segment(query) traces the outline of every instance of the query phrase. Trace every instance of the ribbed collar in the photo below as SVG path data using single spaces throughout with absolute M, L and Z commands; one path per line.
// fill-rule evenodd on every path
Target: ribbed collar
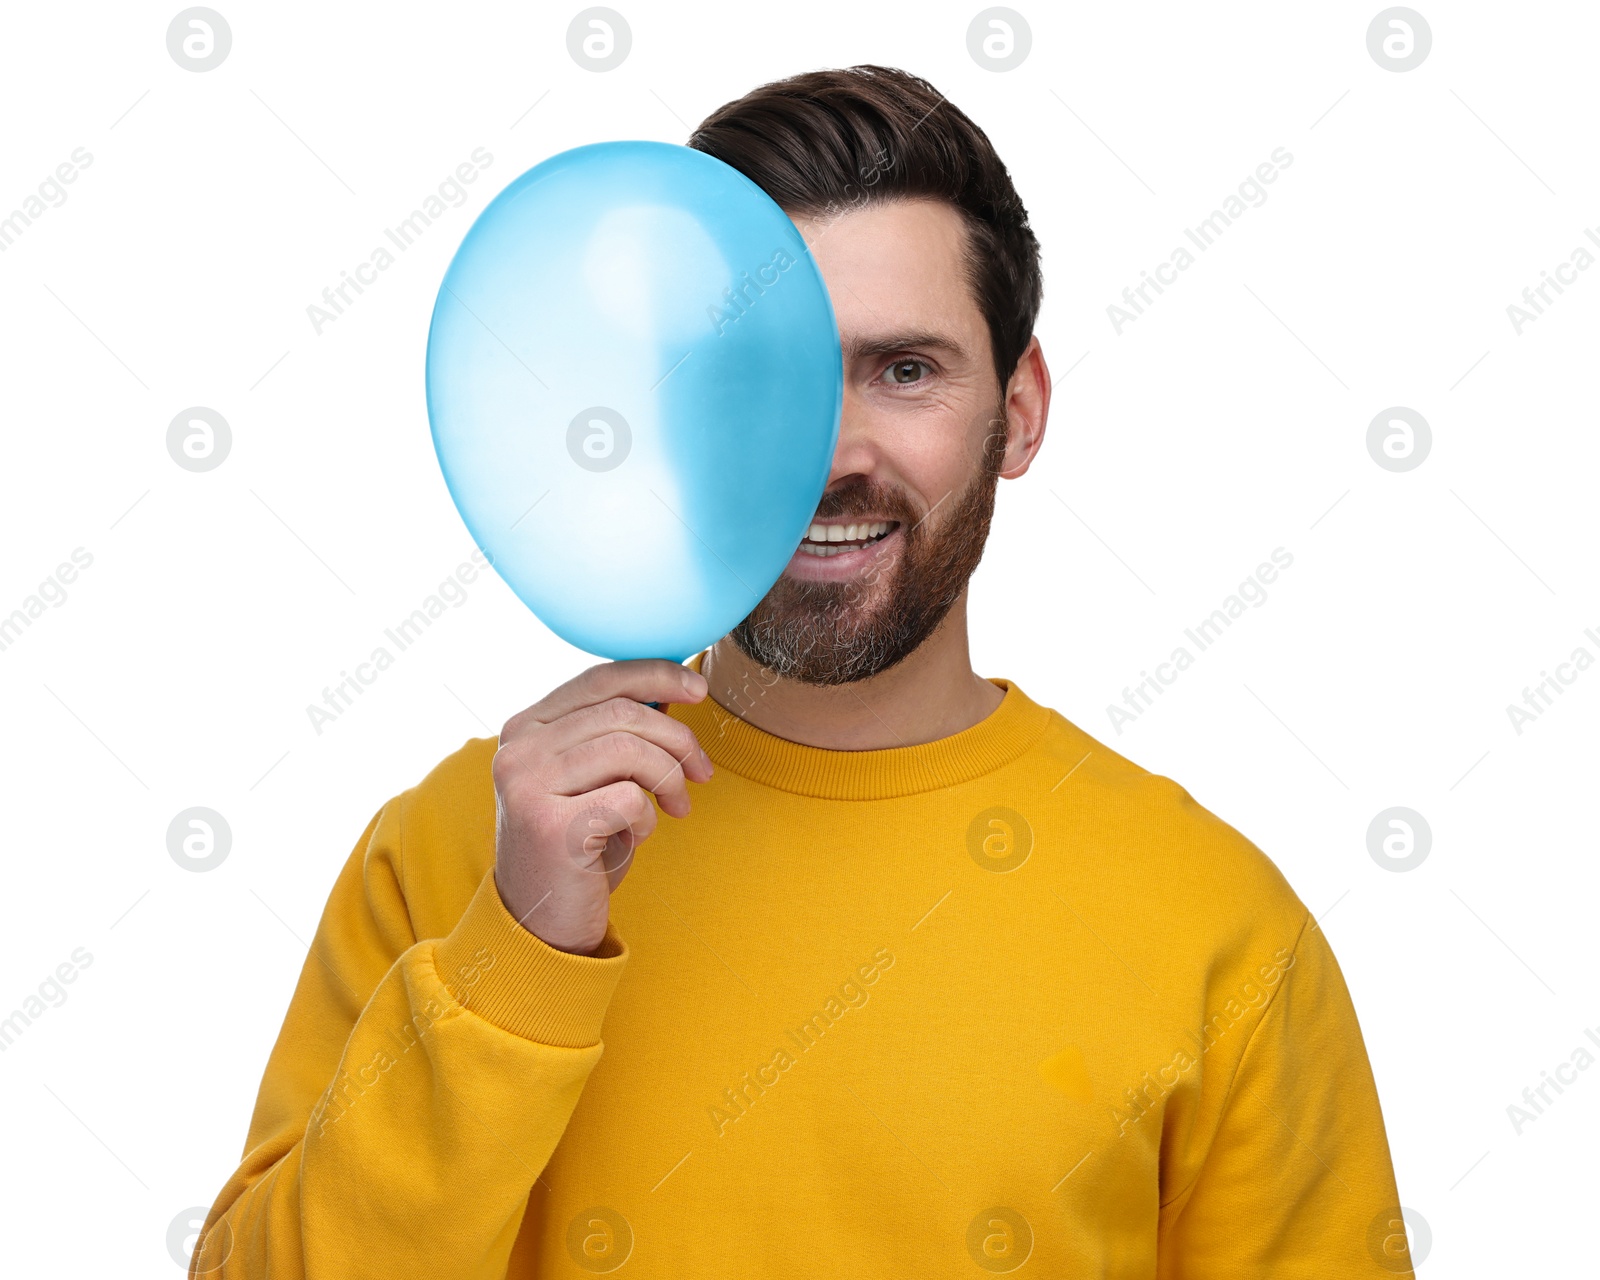
M 982 721 L 961 732 L 926 744 L 860 751 L 833 750 L 794 743 L 759 729 L 707 697 L 698 704 L 670 704 L 669 714 L 689 724 L 716 767 L 781 791 L 832 800 L 881 800 L 952 787 L 986 774 L 1016 759 L 1041 737 L 1053 712 L 1029 699 L 1017 686 L 1004 679 L 990 679 L 1005 694 L 999 707 Z M 687 664 L 698 671 L 704 656 L 702 652 Z

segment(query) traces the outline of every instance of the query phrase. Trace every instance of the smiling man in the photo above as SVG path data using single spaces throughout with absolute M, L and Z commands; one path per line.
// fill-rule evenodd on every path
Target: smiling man
M 560 686 L 379 809 L 337 878 L 262 1082 L 242 1161 L 209 1213 L 192 1275 L 537 1277 L 618 1271 L 637 1277 L 921 1276 L 1312 1277 L 1409 1274 L 1410 1263 L 1378 1098 L 1348 991 L 1324 934 L 1266 855 L 1168 779 L 1150 774 L 969 660 L 965 607 L 1001 480 L 1023 476 L 1044 441 L 1051 379 L 1033 329 L 1042 291 L 1036 242 L 1007 172 L 981 130 L 923 81 L 886 67 L 857 67 L 769 84 L 713 113 L 690 142 L 750 175 L 795 219 L 829 285 L 843 342 L 845 393 L 838 451 L 814 522 L 778 585 L 733 632 L 690 663 L 605 663 Z

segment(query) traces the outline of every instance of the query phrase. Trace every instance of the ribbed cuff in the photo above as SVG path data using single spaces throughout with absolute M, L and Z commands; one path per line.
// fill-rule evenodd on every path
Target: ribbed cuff
M 628 956 L 627 947 L 610 922 L 596 955 L 584 956 L 557 950 L 524 928 L 509 912 L 500 897 L 491 866 L 453 930 L 435 944 L 435 971 L 454 997 L 471 1012 L 510 1033 L 535 1042 L 564 1047 L 589 1047 L 599 1042 L 603 1018 Z

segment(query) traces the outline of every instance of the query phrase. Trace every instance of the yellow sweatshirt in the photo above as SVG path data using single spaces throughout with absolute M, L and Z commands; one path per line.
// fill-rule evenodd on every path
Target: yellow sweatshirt
M 337 878 L 262 1081 L 242 1160 L 207 1217 L 192 1277 L 557 1277 L 620 1271 L 633 1278 L 960 1277 L 1015 1271 L 1034 1276 L 1339 1278 L 1410 1274 L 1385 1129 L 1352 1001 L 1325 936 L 1267 856 L 1169 780 L 1141 769 L 1001 679 L 1002 705 L 974 728 L 926 745 L 852 753 L 802 747 L 762 732 L 710 701 L 669 711 L 692 726 L 717 768 L 686 820 L 663 819 L 611 901 L 611 925 L 596 957 L 560 952 L 518 926 L 495 890 L 492 739 L 472 740 L 376 814 Z

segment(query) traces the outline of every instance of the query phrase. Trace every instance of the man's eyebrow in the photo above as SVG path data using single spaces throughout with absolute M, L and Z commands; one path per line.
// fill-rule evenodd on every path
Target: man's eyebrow
M 905 333 L 876 336 L 855 336 L 845 339 L 842 344 L 845 361 L 851 362 L 884 356 L 910 350 L 942 350 L 958 360 L 969 359 L 969 353 L 963 345 L 951 336 L 930 331 L 913 331 Z

